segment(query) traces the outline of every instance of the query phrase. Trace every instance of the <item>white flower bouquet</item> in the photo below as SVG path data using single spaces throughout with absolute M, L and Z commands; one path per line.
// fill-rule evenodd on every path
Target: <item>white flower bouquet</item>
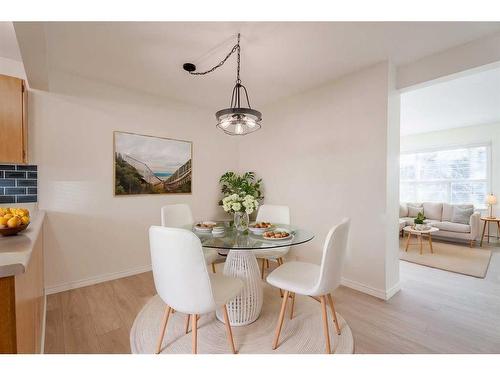
M 254 196 L 250 195 L 241 196 L 237 194 L 232 194 L 222 199 L 222 205 L 225 212 L 229 212 L 233 213 L 240 212 L 245 212 L 249 215 L 251 214 L 258 208 L 259 204 L 257 200 Z

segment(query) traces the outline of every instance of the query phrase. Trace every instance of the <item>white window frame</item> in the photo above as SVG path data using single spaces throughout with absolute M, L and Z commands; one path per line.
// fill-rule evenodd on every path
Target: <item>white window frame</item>
M 491 192 L 492 186 L 492 142 L 483 142 L 479 143 L 458 144 L 443 146 L 444 147 L 437 146 L 425 148 L 421 148 L 410 150 L 405 150 L 404 152 L 400 152 L 400 155 L 407 155 L 425 153 L 443 151 L 461 149 L 467 148 L 486 147 L 487 164 L 486 169 L 487 174 L 486 178 L 487 192 Z M 438 182 L 448 183 L 449 189 L 451 189 L 451 182 L 469 182 L 472 180 L 460 180 L 450 179 L 448 180 L 421 180 L 415 181 L 416 184 L 421 183 L 429 183 Z M 485 209 L 488 207 L 484 202 L 481 206 L 475 207 L 477 209 Z M 448 196 L 451 200 L 451 191 L 448 191 Z M 400 187 L 402 183 L 400 179 Z M 412 181 L 404 181 L 408 183 Z M 483 180 L 475 180 L 478 181 L 485 181 Z M 401 170 L 401 164 L 400 166 L 400 172 Z

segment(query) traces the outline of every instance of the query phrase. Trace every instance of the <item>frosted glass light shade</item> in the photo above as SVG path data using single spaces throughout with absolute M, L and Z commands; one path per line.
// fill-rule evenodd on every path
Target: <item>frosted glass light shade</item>
M 497 197 L 491 193 L 486 196 L 485 203 L 489 205 L 496 205 L 497 203 Z
M 262 116 L 259 111 L 249 108 L 229 108 L 227 109 L 221 110 L 216 113 L 217 122 L 217 127 L 229 135 L 245 135 L 261 129 L 261 124 Z

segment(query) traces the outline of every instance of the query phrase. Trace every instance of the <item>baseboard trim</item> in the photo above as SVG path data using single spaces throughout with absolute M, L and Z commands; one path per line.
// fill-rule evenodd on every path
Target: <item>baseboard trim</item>
M 75 281 L 64 283 L 58 285 L 46 287 L 45 290 L 46 295 L 53 294 L 69 290 L 87 286 L 121 278 L 150 271 L 152 270 L 151 265 L 147 265 L 139 267 L 117 272 L 100 275 L 87 278 Z
M 388 300 L 393 297 L 396 293 L 400 291 L 401 287 L 400 281 L 392 287 L 388 289 L 385 293 L 385 300 Z
M 342 277 L 341 280 L 341 285 L 345 286 L 352 289 L 359 291 L 363 293 L 368 294 L 383 300 L 388 300 L 400 290 L 400 284 L 398 283 L 388 290 L 384 290 L 372 287 L 359 282 Z

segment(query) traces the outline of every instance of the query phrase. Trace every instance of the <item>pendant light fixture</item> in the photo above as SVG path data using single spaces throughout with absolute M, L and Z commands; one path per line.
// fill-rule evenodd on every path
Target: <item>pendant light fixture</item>
M 262 113 L 251 108 L 247 91 L 245 87 L 241 84 L 240 73 L 240 35 L 238 32 L 237 43 L 221 62 L 209 70 L 202 72 L 196 72 L 196 66 L 191 63 L 185 63 L 182 68 L 192 75 L 204 75 L 212 72 L 223 65 L 229 58 L 232 54 L 237 53 L 237 67 L 236 82 L 232 91 L 230 107 L 217 111 L 215 115 L 217 120 L 217 127 L 229 135 L 245 135 L 261 129 Z

